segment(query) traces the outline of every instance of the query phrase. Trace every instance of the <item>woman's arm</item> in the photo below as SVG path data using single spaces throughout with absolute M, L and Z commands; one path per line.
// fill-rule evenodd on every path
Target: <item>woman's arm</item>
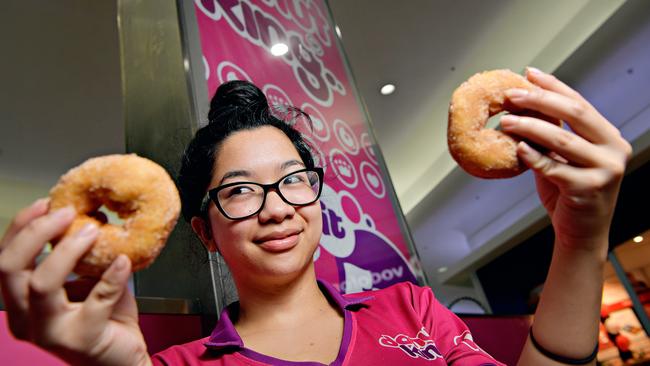
M 627 162 L 631 155 L 631 146 L 621 136 L 619 131 L 579 94 L 551 75 L 529 68 L 527 78 L 542 89 L 530 92 L 511 90 L 506 94 L 516 106 L 539 111 L 548 116 L 561 119 L 567 123 L 575 134 L 542 120 L 530 117 L 504 116 L 501 121 L 502 130 L 518 135 L 547 149 L 549 153 L 543 155 L 522 141 L 518 148 L 519 157 L 534 170 L 538 194 L 551 219 L 556 239 L 551 265 L 534 319 L 532 333 L 540 346 L 553 354 L 575 359 L 585 358 L 592 353 L 597 345 L 604 265 L 607 257 L 609 231 L 618 193 Z M 551 360 L 537 349 L 528 337 L 518 365 L 565 365 Z
M 535 338 L 542 347 L 558 355 L 576 359 L 585 358 L 593 352 L 598 343 L 598 333 L 603 277 L 603 266 L 606 260 L 606 255 L 599 253 L 581 253 L 563 252 L 561 245 L 556 241 L 551 265 L 540 301 L 535 314 L 533 328 Z M 529 336 L 519 360 L 519 365 L 564 365 L 564 363 L 554 362 L 539 352 L 533 345 Z M 607 239 L 601 241 L 606 253 Z

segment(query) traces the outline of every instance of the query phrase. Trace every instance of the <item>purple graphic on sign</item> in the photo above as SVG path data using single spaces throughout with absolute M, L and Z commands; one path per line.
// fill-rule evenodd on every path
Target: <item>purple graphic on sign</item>
M 354 292 L 372 289 L 383 288 L 406 280 L 414 282 L 417 282 L 415 276 L 411 273 L 407 261 L 401 257 L 392 245 L 371 231 L 357 230 L 354 232 L 356 246 L 355 251 L 349 256 L 343 259 L 337 260 L 338 269 L 340 278 L 346 278 L 345 285 L 340 289 Z M 345 276 L 351 274 L 354 270 L 354 276 Z M 371 257 L 367 253 L 372 253 Z M 352 291 L 352 287 L 356 290 Z
M 385 287 L 400 281 L 416 281 L 415 268 L 419 268 L 416 258 L 410 256 L 398 219 L 387 191 L 387 182 L 379 167 L 361 106 L 357 102 L 323 1 L 298 0 L 194 0 L 208 91 L 211 96 L 221 83 L 231 80 L 249 80 L 262 89 L 272 105 L 291 105 L 300 107 L 312 117 L 312 124 L 301 120 L 296 124 L 312 148 L 317 163 L 325 169 L 325 183 L 321 201 L 323 224 L 323 233 L 319 247 L 314 256 L 317 275 L 347 293 Z M 289 52 L 282 56 L 273 56 L 269 49 L 278 42 L 288 45 Z

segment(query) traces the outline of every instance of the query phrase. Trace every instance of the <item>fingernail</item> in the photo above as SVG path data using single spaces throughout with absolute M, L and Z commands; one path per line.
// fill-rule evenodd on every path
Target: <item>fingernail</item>
M 521 98 L 525 97 L 528 93 L 528 90 L 524 89 L 509 89 L 505 91 L 505 95 L 510 99 L 514 99 Z
M 520 120 L 519 116 L 508 114 L 507 115 L 503 115 L 500 119 L 500 124 L 502 128 L 506 128 L 511 127 L 518 123 Z
M 520 151 L 524 156 L 525 157 L 529 159 L 536 159 L 540 157 L 542 155 L 537 151 L 535 150 L 531 147 L 526 142 L 522 141 L 520 141 L 518 145 Z
M 33 208 L 40 208 L 47 204 L 48 203 L 50 199 L 46 197 L 47 198 L 40 198 L 33 202 L 31 206 Z
M 53 217 L 57 219 L 67 219 L 73 217 L 76 213 L 76 212 L 72 206 L 67 206 L 65 207 L 57 210 L 53 213 Z
M 90 223 L 89 223 L 85 225 L 75 234 L 79 237 L 88 237 L 94 235 L 98 232 L 98 228 L 96 224 Z
M 119 255 L 115 260 L 114 265 L 116 270 L 119 271 L 120 271 L 126 268 L 128 262 L 127 261 L 127 257 L 124 255 Z
M 534 67 L 530 66 L 529 65 L 526 69 L 529 74 L 540 75 L 544 73 L 540 70 Z

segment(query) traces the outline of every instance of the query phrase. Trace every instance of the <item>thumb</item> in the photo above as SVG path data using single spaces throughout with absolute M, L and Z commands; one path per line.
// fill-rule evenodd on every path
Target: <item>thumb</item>
M 131 273 L 131 264 L 129 259 L 125 255 L 121 255 L 116 258 L 108 269 L 103 274 L 100 280 L 91 291 L 83 305 L 84 317 L 90 322 L 98 322 L 95 324 L 100 324 L 105 322 L 112 316 L 119 301 L 127 289 L 127 285 L 128 279 Z

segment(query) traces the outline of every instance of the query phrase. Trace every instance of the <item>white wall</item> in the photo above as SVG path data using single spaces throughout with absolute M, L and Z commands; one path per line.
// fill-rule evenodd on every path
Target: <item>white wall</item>
M 0 13 L 0 43 L 2 50 L 0 61 L 0 209 L 0 231 L 4 229 L 16 211 L 40 197 L 46 196 L 50 188 L 64 172 L 91 156 L 125 151 L 120 72 L 120 64 L 115 0 L 59 0 L 55 1 L 10 0 L 3 1 Z

